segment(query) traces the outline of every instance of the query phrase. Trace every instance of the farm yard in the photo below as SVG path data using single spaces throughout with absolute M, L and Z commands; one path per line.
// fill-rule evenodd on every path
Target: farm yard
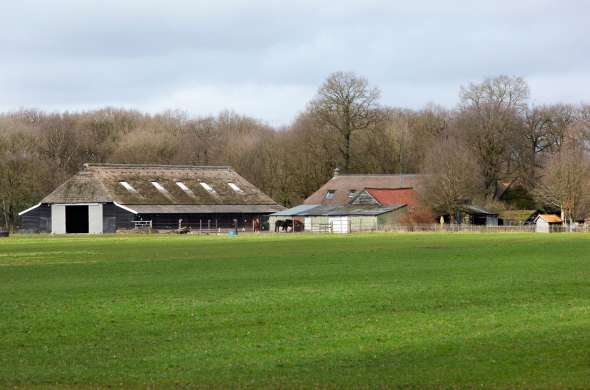
M 156 386 L 163 387 L 188 386 L 246 388 L 275 387 L 374 387 L 400 385 L 430 385 L 436 387 L 585 388 L 590 377 L 590 236 L 583 234 L 559 235 L 519 234 L 376 233 L 355 235 L 242 235 L 235 237 L 147 235 L 85 236 L 16 236 L 0 240 L 0 387 Z

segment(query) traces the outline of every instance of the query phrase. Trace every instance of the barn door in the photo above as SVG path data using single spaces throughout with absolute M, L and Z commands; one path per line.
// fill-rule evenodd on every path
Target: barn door
M 69 205 L 65 207 L 66 233 L 89 233 L 89 206 L 85 205 Z

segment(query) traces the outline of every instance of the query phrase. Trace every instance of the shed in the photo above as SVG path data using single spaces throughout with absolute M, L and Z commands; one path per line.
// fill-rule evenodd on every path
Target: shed
M 562 221 L 560 217 L 556 215 L 550 214 L 540 214 L 535 218 L 534 222 L 536 226 L 535 231 L 543 233 L 548 233 L 556 231 L 555 226 L 562 226 Z
M 318 206 L 302 212 L 299 215 L 304 217 L 304 227 L 306 232 L 322 232 L 345 233 L 368 231 L 373 231 L 388 225 L 399 223 L 399 219 L 408 211 L 406 205 L 377 206 L 369 205 L 350 205 L 344 205 Z
M 276 231 L 277 222 L 288 222 L 290 221 L 294 223 L 296 221 L 304 223 L 304 217 L 299 214 L 314 208 L 319 205 L 310 205 L 304 204 L 297 206 L 291 208 L 279 211 L 274 213 L 269 216 L 269 231 Z

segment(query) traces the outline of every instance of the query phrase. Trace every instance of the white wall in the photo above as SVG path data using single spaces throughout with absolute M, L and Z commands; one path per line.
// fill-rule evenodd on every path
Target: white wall
M 89 216 L 89 234 L 103 234 L 103 204 L 93 204 L 88 206 Z
M 542 219 L 543 218 L 538 218 L 536 224 L 536 232 L 549 233 L 549 223 Z
M 52 234 L 65 234 L 66 232 L 65 205 L 53 204 L 51 207 L 51 230 Z
M 333 233 L 349 233 L 350 231 L 350 217 L 346 216 L 340 216 L 338 217 L 331 217 L 330 216 L 329 221 L 332 225 Z

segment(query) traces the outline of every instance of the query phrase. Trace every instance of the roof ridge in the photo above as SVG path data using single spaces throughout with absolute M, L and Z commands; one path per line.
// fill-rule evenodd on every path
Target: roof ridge
M 155 164 L 132 164 L 110 163 L 85 163 L 83 168 L 98 168 L 102 167 L 107 168 L 119 168 L 123 169 L 128 168 L 136 168 L 151 169 L 155 168 L 162 169 L 211 169 L 230 170 L 233 170 L 231 166 L 219 165 L 177 165 Z
M 407 174 L 397 174 L 377 173 L 368 174 L 358 173 L 352 173 L 350 174 L 340 174 L 336 176 L 332 177 L 334 178 L 346 176 L 394 176 L 398 177 L 405 176 L 422 176 L 422 174 L 415 173 Z
M 394 188 L 388 187 L 365 187 L 365 190 L 388 190 L 393 191 L 409 189 L 413 189 L 415 188 L 410 186 L 406 187 L 405 186 L 403 187 L 398 187 Z

